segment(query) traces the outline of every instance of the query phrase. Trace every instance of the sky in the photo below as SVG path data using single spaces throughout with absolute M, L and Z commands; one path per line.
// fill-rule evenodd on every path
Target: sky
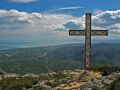
M 69 30 L 72 29 L 82 29 L 82 31 L 85 27 L 85 13 L 89 12 L 92 13 L 92 29 L 108 29 L 109 31 L 109 36 L 105 37 L 93 37 L 92 40 L 93 44 L 95 42 L 108 43 L 106 42 L 115 43 L 120 43 L 120 1 L 116 0 L 1 0 L 0 3 L 0 47 L 21 47 L 28 46 L 26 47 L 35 46 L 40 46 L 47 45 L 45 46 L 61 44 L 74 43 L 84 43 L 84 37 L 74 36 L 69 36 Z

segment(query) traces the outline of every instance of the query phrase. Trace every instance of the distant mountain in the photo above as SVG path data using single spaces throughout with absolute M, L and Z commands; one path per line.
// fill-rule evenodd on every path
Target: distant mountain
M 67 69 L 83 68 L 84 62 L 84 46 L 81 44 L 65 44 L 67 45 L 49 46 L 43 47 L 25 48 L 10 49 L 4 50 L 0 50 L 0 68 L 5 71 L 15 73 L 41 73 L 51 71 L 57 71 Z M 92 45 L 92 56 L 91 63 L 94 64 L 104 64 L 115 65 L 119 65 L 120 63 L 120 43 L 102 43 L 100 44 L 96 44 Z

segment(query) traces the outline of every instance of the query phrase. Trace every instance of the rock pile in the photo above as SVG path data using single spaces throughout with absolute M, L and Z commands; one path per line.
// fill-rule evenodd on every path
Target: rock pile
M 80 70 L 82 71 L 74 71 L 66 72 L 66 71 L 62 73 L 66 75 L 67 76 L 62 78 L 55 80 L 57 79 L 47 80 L 42 81 L 35 85 L 30 89 L 28 90 L 40 90 L 40 88 L 43 90 L 80 90 L 80 87 L 85 84 L 85 83 L 94 79 L 96 80 L 97 79 L 102 77 L 100 73 L 99 72 L 95 72 L 91 71 L 89 75 L 85 75 L 86 73 L 86 71 L 84 70 Z
M 110 74 L 112 75 L 102 77 L 101 79 L 97 79 L 92 81 L 89 81 L 85 84 L 80 87 L 80 90 L 106 90 L 107 87 L 114 81 L 119 77 L 120 77 L 120 73 L 118 72 L 114 73 Z

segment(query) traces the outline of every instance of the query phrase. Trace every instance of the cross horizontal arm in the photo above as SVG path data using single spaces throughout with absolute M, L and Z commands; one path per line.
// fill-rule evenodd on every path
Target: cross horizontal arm
M 108 34 L 108 30 L 91 30 L 91 35 L 94 36 L 107 36 Z
M 69 35 L 74 36 L 74 35 L 79 36 L 85 36 L 85 30 L 69 30 Z
M 91 30 L 91 36 L 107 36 L 108 34 L 108 30 Z M 69 30 L 69 35 L 74 36 L 85 36 L 85 30 Z

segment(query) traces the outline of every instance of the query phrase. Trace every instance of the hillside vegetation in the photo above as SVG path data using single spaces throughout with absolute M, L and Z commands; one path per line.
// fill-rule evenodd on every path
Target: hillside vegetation
M 4 50 L 0 50 L 0 67 L 1 69 L 11 73 L 18 73 L 22 74 L 29 73 L 44 73 L 52 71 L 58 71 L 83 68 L 84 64 L 84 47 L 81 45 L 83 44 L 67 44 L 69 45 L 64 45 L 52 46 L 44 47 L 26 48 L 10 49 Z M 96 64 L 116 65 L 119 66 L 120 64 L 120 54 L 119 56 L 120 48 L 120 44 L 115 43 L 113 44 L 96 44 L 92 45 L 92 57 L 91 62 L 93 65 Z

